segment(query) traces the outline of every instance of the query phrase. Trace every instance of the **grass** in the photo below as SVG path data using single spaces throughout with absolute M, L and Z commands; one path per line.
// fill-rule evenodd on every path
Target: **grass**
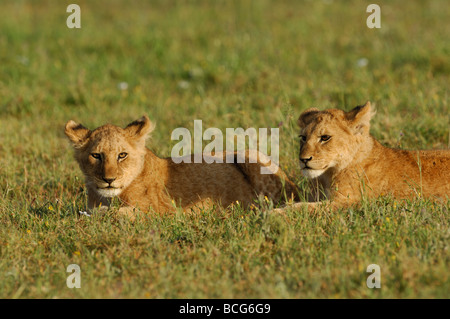
M 449 268 L 449 206 L 418 198 L 403 203 L 387 197 L 364 203 L 358 210 L 322 211 L 313 216 L 300 211 L 281 216 L 271 216 L 264 210 L 248 213 L 239 208 L 196 215 L 150 216 L 147 220 L 133 223 L 112 215 L 87 217 L 76 214 L 87 205 L 83 179 L 62 128 L 72 118 L 93 129 L 107 122 L 124 125 L 147 113 L 157 126 L 147 146 L 161 156 L 170 156 L 172 130 L 183 126 L 193 132 L 193 119 L 202 119 L 204 128 L 251 127 L 280 127 L 280 164 L 297 184 L 303 184 L 296 161 L 298 149 L 296 120 L 301 111 L 311 106 L 351 108 L 370 99 L 378 109 L 370 132 L 385 145 L 409 149 L 449 148 L 448 83 L 450 70 L 448 6 L 446 1 L 380 1 L 382 29 L 367 29 L 366 1 L 348 1 L 345 5 L 336 1 L 261 1 L 151 1 L 143 3 L 120 1 L 80 1 L 82 29 L 67 29 L 66 2 L 55 5 L 50 1 L 3 1 L 0 6 L 0 55 L 0 298 L 448 298 L 450 289 Z M 367 266 L 374 263 L 381 266 L 381 289 L 366 288 Z M 66 287 L 67 265 L 78 264 L 81 270 L 81 289 L 70 289 Z

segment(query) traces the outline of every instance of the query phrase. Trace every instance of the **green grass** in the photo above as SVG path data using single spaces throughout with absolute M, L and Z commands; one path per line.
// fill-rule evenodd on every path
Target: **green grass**
M 216 213 L 154 217 L 135 223 L 113 216 L 78 217 L 77 212 L 85 209 L 86 197 L 82 176 L 62 129 L 69 118 L 94 128 L 108 122 L 124 125 L 146 113 L 158 125 L 147 145 L 160 156 L 170 156 L 172 129 L 183 126 L 193 131 L 193 119 L 203 119 L 203 128 L 252 127 L 280 127 L 280 164 L 297 184 L 303 184 L 296 161 L 298 149 L 296 120 L 301 111 L 311 106 L 351 108 L 370 99 L 378 109 L 370 132 L 385 145 L 409 149 L 449 147 L 449 111 L 448 84 L 450 71 L 449 12 L 447 1 L 380 1 L 382 29 L 367 29 L 366 1 L 258 1 L 155 1 L 141 2 L 111 1 L 80 1 L 82 28 L 77 30 L 65 27 L 67 3 L 47 1 L 3 1 L 0 5 L 0 174 L 0 297 L 7 298 L 356 298 L 449 298 L 449 206 L 418 199 L 400 203 L 387 197 L 363 204 L 359 210 L 323 211 L 313 216 L 300 211 L 281 216 L 268 215 L 264 209 L 255 213 L 234 210 Z M 381 266 L 381 289 L 366 288 L 367 266 L 374 263 Z M 66 267 L 77 263 L 81 269 L 81 289 L 68 289 Z M 359 59 L 368 60 L 367 66 L 358 67 Z M 118 89 L 121 82 L 129 84 L 126 90 Z

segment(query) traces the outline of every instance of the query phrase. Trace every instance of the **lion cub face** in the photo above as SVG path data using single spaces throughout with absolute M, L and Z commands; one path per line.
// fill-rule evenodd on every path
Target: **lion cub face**
M 362 143 L 369 137 L 370 119 L 372 115 L 369 101 L 363 106 L 359 106 L 348 112 L 336 109 L 332 109 L 321 111 L 315 108 L 308 109 L 301 114 L 298 120 L 298 124 L 300 128 L 300 151 L 299 156 L 301 171 L 304 176 L 308 178 L 315 178 L 320 176 L 329 170 L 343 170 L 355 157 Z
M 144 164 L 144 159 L 146 150 L 145 145 L 145 139 L 154 127 L 146 115 L 140 119 L 131 123 L 125 129 L 109 124 L 100 127 L 92 131 L 77 123 L 71 120 L 67 122 L 65 129 L 65 133 L 72 143 L 75 150 L 75 157 L 82 171 L 86 178 L 86 184 L 90 190 L 93 190 L 103 197 L 111 197 L 119 195 L 142 171 Z

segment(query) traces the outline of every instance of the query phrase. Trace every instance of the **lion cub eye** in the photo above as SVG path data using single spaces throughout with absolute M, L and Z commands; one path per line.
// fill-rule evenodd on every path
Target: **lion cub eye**
M 320 138 L 321 141 L 324 142 L 325 142 L 331 139 L 331 136 L 327 135 L 322 135 Z
M 98 153 L 91 153 L 91 156 L 96 159 L 101 159 L 101 155 Z
M 118 155 L 118 159 L 122 159 L 126 158 L 128 154 L 125 152 L 123 152 Z
M 302 142 L 306 142 L 306 136 L 303 135 L 299 135 L 299 137 Z

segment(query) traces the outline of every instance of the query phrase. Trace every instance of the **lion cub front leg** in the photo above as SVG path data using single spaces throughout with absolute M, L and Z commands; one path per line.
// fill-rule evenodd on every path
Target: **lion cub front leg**
M 126 217 L 133 221 L 135 220 L 136 216 L 136 208 L 129 206 L 125 206 L 127 207 L 120 207 L 118 211 L 117 212 L 118 215 L 121 216 Z
M 295 210 L 301 210 L 305 208 L 308 212 L 312 212 L 319 208 L 329 206 L 330 202 L 328 201 L 324 201 L 326 202 L 299 202 L 291 204 L 286 205 L 283 207 L 271 210 L 270 212 L 277 213 L 285 213 L 286 211 Z
M 130 219 L 132 221 L 134 221 L 136 217 L 136 208 L 128 206 L 126 207 L 121 207 L 118 209 L 114 207 L 105 206 L 101 206 L 93 209 L 89 209 L 91 215 L 94 212 L 102 214 L 111 213 L 121 217 L 126 217 Z
M 117 211 L 117 209 L 106 206 L 102 206 L 93 210 L 89 210 L 90 215 L 94 212 L 102 214 L 110 213 L 109 212 L 121 217 L 125 217 L 131 219 L 129 220 L 134 221 L 136 217 L 136 213 L 135 208 L 131 207 L 120 207 Z
M 90 214 L 95 213 L 105 214 L 111 211 L 116 213 L 120 216 L 125 216 L 133 220 L 135 219 L 135 208 L 131 206 L 121 206 L 118 210 L 111 206 L 111 201 L 106 198 L 102 198 L 102 201 L 94 196 L 90 196 L 92 197 L 88 197 L 88 210 Z
M 352 197 L 346 196 L 348 197 L 340 196 L 335 196 L 335 198 L 331 200 L 326 200 L 318 202 L 299 202 L 287 205 L 283 207 L 276 209 L 272 210 L 272 212 L 279 213 L 283 213 L 289 210 L 300 210 L 306 207 L 307 212 L 313 212 L 318 209 L 322 209 L 333 210 L 350 207 L 358 203 L 358 200 Z

